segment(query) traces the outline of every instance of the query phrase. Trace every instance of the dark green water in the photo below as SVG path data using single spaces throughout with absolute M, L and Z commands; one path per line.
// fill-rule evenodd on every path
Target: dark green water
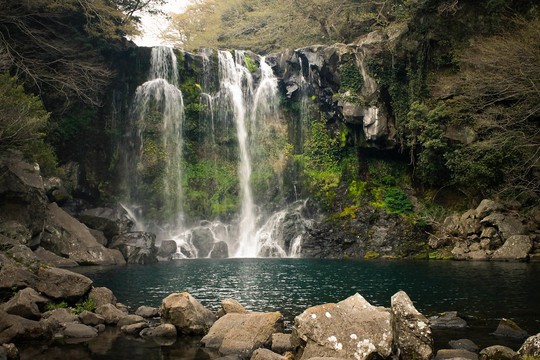
M 236 299 L 248 309 L 258 311 L 282 311 L 289 327 L 293 318 L 310 306 L 339 301 L 358 292 L 374 305 L 390 306 L 390 296 L 400 290 L 406 290 L 420 312 L 428 316 L 441 312 L 456 310 L 468 321 L 469 327 L 465 330 L 435 332 L 436 344 L 438 348 L 444 347 L 449 339 L 470 338 L 482 346 L 504 344 L 519 348 L 519 342 L 498 338 L 489 334 L 494 331 L 500 318 L 511 318 L 531 334 L 540 333 L 540 264 L 477 262 L 379 261 L 312 260 L 306 259 L 228 259 L 222 260 L 198 259 L 177 261 L 152 265 L 107 268 L 91 267 L 78 270 L 94 280 L 96 286 L 105 286 L 113 290 L 119 301 L 129 305 L 133 311 L 140 305 L 159 306 L 163 298 L 174 292 L 188 291 L 206 306 L 214 310 L 218 308 L 220 299 L 230 297 Z M 149 352 L 162 351 L 162 347 L 155 348 L 140 344 L 129 351 Z M 123 358 L 113 352 L 108 353 L 107 358 Z M 134 354 L 131 359 L 139 358 Z

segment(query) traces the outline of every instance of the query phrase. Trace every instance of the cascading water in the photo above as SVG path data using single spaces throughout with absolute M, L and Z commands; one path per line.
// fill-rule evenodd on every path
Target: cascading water
M 151 61 L 148 81 L 137 88 L 130 117 L 131 121 L 130 128 L 132 133 L 130 142 L 133 146 L 127 147 L 128 170 L 124 175 L 124 182 L 127 188 L 129 207 L 140 208 L 145 224 L 141 227 L 155 232 L 176 230 L 182 223 L 181 155 L 182 151 L 182 125 L 184 117 L 184 107 L 182 93 L 178 87 L 178 78 L 177 59 L 171 47 L 157 47 L 151 49 Z M 165 223 L 156 216 L 158 212 Z M 153 222 L 149 223 L 149 218 L 155 218 Z

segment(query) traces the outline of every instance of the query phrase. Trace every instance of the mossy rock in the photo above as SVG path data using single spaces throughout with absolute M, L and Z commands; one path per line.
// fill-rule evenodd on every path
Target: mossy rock
M 377 252 L 373 251 L 369 250 L 371 251 L 367 251 L 364 255 L 364 259 L 366 260 L 370 260 L 379 258 L 381 255 Z

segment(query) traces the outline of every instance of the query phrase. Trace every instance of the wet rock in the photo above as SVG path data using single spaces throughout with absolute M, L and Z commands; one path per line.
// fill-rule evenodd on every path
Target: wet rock
M 102 316 L 104 319 L 106 324 L 117 324 L 120 320 L 126 316 L 126 314 L 111 304 L 105 304 L 100 306 L 95 309 L 95 313 Z
M 127 263 L 132 264 L 147 264 L 156 263 L 158 260 L 156 256 L 157 254 L 157 249 L 155 246 L 155 234 L 139 231 L 137 232 L 131 232 L 118 235 L 113 238 L 110 244 L 110 248 L 119 250 L 121 252 Z
M 418 311 L 414 306 L 408 295 L 405 292 L 401 291 L 391 297 L 392 327 L 394 331 L 394 342 L 398 349 L 401 357 L 407 359 L 428 360 L 433 357 L 433 339 L 428 319 Z
M 159 315 L 159 309 L 157 308 L 152 307 L 148 306 L 140 306 L 135 312 L 135 314 L 140 316 L 144 318 L 151 318 L 155 317 Z
M 376 356 L 387 358 L 392 352 L 393 334 L 391 324 L 391 314 L 387 309 L 373 306 L 360 295 L 356 294 L 336 304 L 332 303 L 311 307 L 295 318 L 293 332 L 293 344 L 306 343 L 301 359 L 305 360 L 314 357 L 332 357 L 355 358 L 359 360 L 370 359 Z
M 54 203 L 48 205 L 48 213 L 47 220 L 41 243 L 44 248 L 60 256 L 69 258 L 81 265 L 113 265 L 117 263 L 110 250 L 97 242 L 86 226 L 60 208 Z
M 212 250 L 214 246 L 214 237 L 212 232 L 209 228 L 203 227 L 197 227 L 192 230 L 191 239 L 192 244 L 197 250 L 197 257 L 204 258 L 208 256 Z
M 529 334 L 513 321 L 509 319 L 504 318 L 500 320 L 497 328 L 493 334 L 497 336 L 509 337 L 519 339 L 526 339 Z
M 221 317 L 228 313 L 247 313 L 248 311 L 237 301 L 233 299 L 229 298 L 221 300 L 221 308 L 219 309 L 217 313 L 217 317 Z
M 283 354 L 287 352 L 291 352 L 294 351 L 295 347 L 293 345 L 291 340 L 292 336 L 291 334 L 279 333 L 274 333 L 273 335 L 272 333 L 271 350 L 274 352 L 279 354 Z
M 144 337 L 155 338 L 176 338 L 177 334 L 177 330 L 175 326 L 171 324 L 162 324 L 155 327 L 145 329 L 141 331 L 140 336 Z
M 172 324 L 176 326 L 179 332 L 186 334 L 204 334 L 215 321 L 215 317 L 213 313 L 201 304 L 192 296 L 186 292 L 181 293 L 175 293 L 170 295 L 163 299 L 160 311 L 163 322 Z
M 82 324 L 69 323 L 64 326 L 63 334 L 65 338 L 83 339 L 90 339 L 95 337 L 98 335 L 98 331 L 93 327 Z
M 105 318 L 102 316 L 98 314 L 85 310 L 78 315 L 79 319 L 83 324 L 91 326 L 94 326 L 105 323 Z
M 81 213 L 78 217 L 80 221 L 89 227 L 96 230 L 102 231 L 107 239 L 112 239 L 113 237 L 122 233 L 130 232 L 135 224 L 134 220 L 122 206 L 118 205 L 117 207 L 111 208 L 104 207 L 89 209 Z
M 540 357 L 540 333 L 537 334 L 526 339 L 525 341 L 518 351 L 519 355 L 523 357 L 528 356 L 533 356 Z
M 525 235 L 514 235 L 507 239 L 503 245 L 498 249 L 494 252 L 491 258 L 494 260 L 527 261 L 529 252 L 532 251 L 533 243 L 530 237 Z
M 229 313 L 217 320 L 208 333 L 201 341 L 204 346 L 210 349 L 218 350 L 221 355 L 236 355 L 245 358 L 250 356 L 257 349 L 270 344 L 272 334 L 279 331 L 281 327 L 282 316 L 278 311 L 271 313 L 249 313 L 245 314 L 233 313 Z
M 228 258 L 229 256 L 228 247 L 227 243 L 223 241 L 220 241 L 215 243 L 211 252 L 210 253 L 210 258 L 217 259 L 221 259 Z
M 38 275 L 39 280 L 36 285 L 36 290 L 54 299 L 61 299 L 74 302 L 80 299 L 89 291 L 92 284 L 92 280 L 85 276 L 68 270 L 56 268 L 43 268 L 39 270 Z
M 480 349 L 479 348 L 474 342 L 468 339 L 460 339 L 458 340 L 452 340 L 448 342 L 449 346 L 453 349 L 459 349 L 466 350 L 471 352 L 478 353 Z
M 268 349 L 260 348 L 256 350 L 255 350 L 252 355 L 250 359 L 253 360 L 286 360 L 286 358 L 285 357 L 270 350 Z
M 440 349 L 437 353 L 434 360 L 478 360 L 478 354 L 466 350 L 460 349 Z
M 159 261 L 167 261 L 171 260 L 173 256 L 177 251 L 177 243 L 173 240 L 162 240 L 161 244 L 157 253 L 157 257 Z
M 6 313 L 19 316 L 30 319 L 39 319 L 41 316 L 40 306 L 41 307 L 50 302 L 50 300 L 42 296 L 32 288 L 25 288 L 25 289 L 18 291 L 9 301 L 2 305 L 2 308 Z
M 457 329 L 464 328 L 468 325 L 465 320 L 459 317 L 457 311 L 452 311 L 443 313 L 439 316 L 434 316 L 430 318 L 431 326 L 434 330 L 435 328 L 439 329 L 445 329 L 452 328 Z
M 148 327 L 148 324 L 145 322 L 136 322 L 138 323 L 129 324 L 121 326 L 121 331 L 126 334 L 131 335 L 139 334 L 142 330 Z
M 88 296 L 89 299 L 93 301 L 94 305 L 96 308 L 102 305 L 108 304 L 117 305 L 117 300 L 112 291 L 105 287 L 96 287 L 92 288 Z
M 44 313 L 42 317 L 51 321 L 55 321 L 62 325 L 70 323 L 79 323 L 79 317 L 74 314 L 69 310 L 64 308 L 58 308 Z
M 520 356 L 514 351 L 508 347 L 499 345 L 494 345 L 496 346 L 491 346 L 480 351 L 479 358 L 481 360 L 495 360 L 493 359 L 502 360 L 520 360 Z
M 130 315 L 127 315 L 118 321 L 117 326 L 120 327 L 127 325 L 130 325 L 140 323 L 145 323 L 145 321 L 143 317 L 136 315 L 132 315 L 134 314 Z
M 34 252 L 37 258 L 43 263 L 54 267 L 67 268 L 79 266 L 77 262 L 71 259 L 65 258 L 57 255 L 47 250 L 42 247 L 38 247 Z

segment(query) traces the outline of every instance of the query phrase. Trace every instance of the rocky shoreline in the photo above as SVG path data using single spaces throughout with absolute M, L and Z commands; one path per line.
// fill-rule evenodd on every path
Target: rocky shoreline
M 528 337 L 517 352 L 505 346 L 497 345 L 481 349 L 469 339 L 457 339 L 449 342 L 449 348 L 435 351 L 432 329 L 463 329 L 467 324 L 455 311 L 428 318 L 417 311 L 408 295 L 402 291 L 392 295 L 390 308 L 374 306 L 358 293 L 337 303 L 328 303 L 311 307 L 295 317 L 292 331 L 284 331 L 283 315 L 279 312 L 249 312 L 235 299 L 223 299 L 217 312 L 210 311 L 187 292 L 174 293 L 164 298 L 159 308 L 141 306 L 132 314 L 125 305 L 118 302 L 111 290 L 103 287 L 92 287 L 92 281 L 84 276 L 67 270 L 48 268 L 42 270 L 50 275 L 55 273 L 55 281 L 47 281 L 48 286 L 39 292 L 30 287 L 20 290 L 0 308 L 0 359 L 48 358 L 55 344 L 87 343 L 106 351 L 114 339 L 122 334 L 146 341 L 156 342 L 162 346 L 170 346 L 180 339 L 193 339 L 194 346 L 209 359 L 221 358 L 263 360 L 302 360 L 326 358 L 365 360 L 372 359 L 437 359 L 534 359 L 540 356 L 540 334 Z M 524 339 L 529 335 L 511 320 L 502 319 L 494 335 Z M 29 341 L 42 345 L 24 346 Z M 23 343 L 23 350 L 17 349 Z

